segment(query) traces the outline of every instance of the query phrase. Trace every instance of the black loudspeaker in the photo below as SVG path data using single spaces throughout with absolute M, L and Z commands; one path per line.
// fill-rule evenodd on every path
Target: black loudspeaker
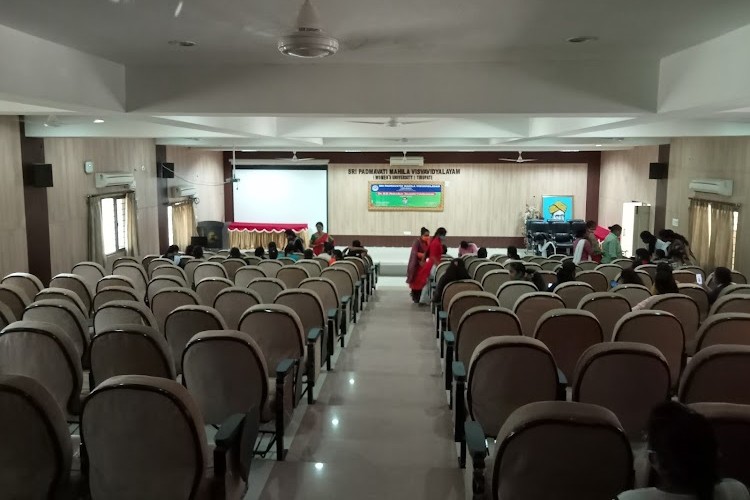
M 666 179 L 668 176 L 668 163 L 650 163 L 649 168 L 649 179 Z
M 204 236 L 192 236 L 191 239 L 191 245 L 194 246 L 199 246 L 204 247 L 204 248 L 208 246 L 208 238 Z
M 225 223 L 220 221 L 201 221 L 197 223 L 197 231 L 199 236 L 205 237 L 208 240 L 204 246 L 206 248 L 218 249 L 227 248 L 228 244 L 228 231 Z
M 32 164 L 27 167 L 28 174 L 28 179 L 27 184 L 36 187 L 53 187 L 52 164 Z
M 157 162 L 157 178 L 174 178 L 174 163 L 162 162 Z

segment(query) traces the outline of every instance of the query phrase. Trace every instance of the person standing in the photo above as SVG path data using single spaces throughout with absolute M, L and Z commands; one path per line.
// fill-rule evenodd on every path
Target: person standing
M 586 221 L 586 238 L 589 242 L 591 246 L 590 249 L 590 259 L 597 262 L 601 262 L 602 256 L 602 249 L 601 244 L 596 236 L 596 230 L 598 226 L 597 222 L 592 220 Z
M 440 227 L 436 231 L 431 239 L 426 253 L 423 257 L 423 264 L 419 270 L 412 284 L 412 288 L 422 290 L 419 303 L 422 304 L 428 304 L 430 299 L 426 286 L 430 277 L 441 260 L 443 253 L 443 248 L 447 233 L 446 228 Z
M 602 244 L 602 250 L 603 254 L 602 259 L 602 263 L 610 263 L 623 257 L 620 241 L 620 237 L 622 233 L 622 227 L 617 224 L 609 227 L 610 233 L 605 239 Z
M 323 231 L 324 227 L 323 222 L 316 222 L 316 232 L 311 236 L 310 241 L 310 246 L 312 249 L 315 256 L 320 255 L 324 250 L 325 244 L 329 242 L 334 245 L 334 240 L 327 233 Z
M 575 234 L 576 238 L 573 243 L 573 264 L 576 265 L 583 261 L 589 261 L 593 260 L 593 247 L 588 236 L 590 234 L 587 230 L 581 229 Z
M 418 302 L 421 294 L 421 289 L 416 289 L 412 286 L 415 281 L 418 272 L 423 264 L 423 260 L 428 248 L 429 242 L 429 229 L 422 227 L 420 231 L 420 237 L 414 241 L 411 250 L 409 260 L 407 267 L 407 274 L 406 283 L 410 285 L 412 301 L 416 303 Z

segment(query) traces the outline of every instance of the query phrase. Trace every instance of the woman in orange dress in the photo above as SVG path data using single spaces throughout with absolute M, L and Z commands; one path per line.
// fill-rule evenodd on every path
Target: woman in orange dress
M 421 293 L 421 289 L 416 289 L 411 286 L 415 279 L 417 274 L 423 263 L 424 256 L 427 251 L 429 243 L 429 232 L 426 228 L 422 227 L 420 233 L 420 237 L 413 243 L 407 268 L 407 274 L 406 283 L 410 285 L 412 301 L 417 304 Z

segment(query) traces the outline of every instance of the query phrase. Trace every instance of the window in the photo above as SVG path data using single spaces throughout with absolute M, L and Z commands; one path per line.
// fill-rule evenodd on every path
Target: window
M 103 247 L 105 255 L 110 255 L 119 252 L 125 251 L 127 247 L 127 219 L 125 203 L 125 197 L 113 197 L 101 199 L 102 223 Z
M 167 208 L 168 235 L 168 245 L 170 246 L 174 244 L 173 221 L 173 206 L 169 205 Z

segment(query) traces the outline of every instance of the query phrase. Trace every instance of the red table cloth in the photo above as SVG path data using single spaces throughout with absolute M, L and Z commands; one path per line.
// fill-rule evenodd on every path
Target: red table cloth
M 231 231 L 243 231 L 276 232 L 282 232 L 288 229 L 290 229 L 296 232 L 302 231 L 307 229 L 308 225 L 303 223 L 297 224 L 262 223 L 244 222 L 233 222 L 228 224 L 228 229 Z

